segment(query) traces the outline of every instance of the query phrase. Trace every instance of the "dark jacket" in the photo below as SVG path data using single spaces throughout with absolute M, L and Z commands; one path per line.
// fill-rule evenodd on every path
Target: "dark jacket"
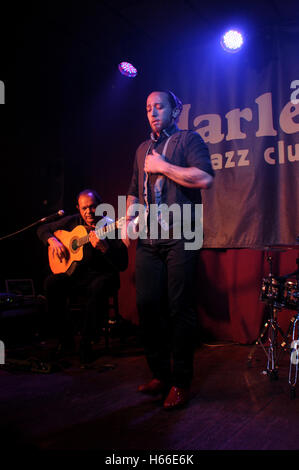
M 100 250 L 96 249 L 89 242 L 83 246 L 83 259 L 78 264 L 75 270 L 79 269 L 81 274 L 90 273 L 105 275 L 109 277 L 114 276 L 116 280 L 119 278 L 119 272 L 125 270 L 128 265 L 128 255 L 126 247 L 121 240 L 116 238 L 115 240 L 106 238 L 109 245 L 108 250 L 103 254 Z M 72 231 L 77 225 L 84 225 L 83 221 L 79 214 L 74 214 L 76 215 L 67 216 L 54 222 L 42 225 L 37 230 L 37 234 L 40 240 L 46 245 L 49 237 L 52 237 L 56 230 L 61 230 Z

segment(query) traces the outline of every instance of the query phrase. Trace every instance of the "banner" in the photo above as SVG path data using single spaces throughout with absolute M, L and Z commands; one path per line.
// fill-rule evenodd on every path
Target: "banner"
M 278 245 L 295 245 L 299 230 L 299 55 L 299 30 L 274 32 L 265 43 L 256 44 L 253 49 L 230 55 L 222 50 L 212 54 L 203 54 L 201 62 L 188 58 L 187 76 L 180 76 L 184 107 L 179 124 L 182 129 L 192 129 L 199 133 L 208 145 L 215 174 L 214 186 L 209 191 L 203 191 L 204 215 L 204 248 L 248 248 L 261 249 Z

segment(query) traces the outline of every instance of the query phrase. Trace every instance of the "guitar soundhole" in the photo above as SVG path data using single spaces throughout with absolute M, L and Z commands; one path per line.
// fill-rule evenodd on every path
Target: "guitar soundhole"
M 72 251 L 75 251 L 79 248 L 78 247 L 77 239 L 73 239 L 71 245 Z

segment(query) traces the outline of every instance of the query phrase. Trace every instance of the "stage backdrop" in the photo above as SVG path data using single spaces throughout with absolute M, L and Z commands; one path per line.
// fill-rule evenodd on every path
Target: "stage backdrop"
M 221 340 L 231 340 L 246 344 L 253 342 L 258 336 L 263 323 L 266 306 L 260 299 L 262 279 L 270 273 L 269 256 L 272 260 L 274 275 L 284 275 L 295 271 L 298 252 L 295 239 L 299 234 L 299 104 L 294 100 L 299 99 L 299 67 L 298 56 L 299 30 L 281 29 L 261 31 L 245 43 L 245 48 L 238 54 L 227 54 L 214 42 L 191 50 L 183 47 L 171 58 L 167 55 L 164 68 L 156 64 L 160 75 L 152 89 L 170 88 L 182 99 L 184 106 L 179 125 L 183 129 L 192 129 L 199 133 L 208 145 L 215 173 L 214 188 L 203 192 L 204 212 L 204 248 L 200 255 L 198 270 L 198 307 L 203 336 Z M 294 312 L 283 310 L 280 316 L 281 323 L 286 329 Z M 123 284 L 127 290 L 134 281 L 134 272 L 130 271 Z M 293 249 L 285 247 L 285 251 L 277 251 L 277 245 L 292 245 Z M 132 250 L 131 259 L 133 264 L 134 254 Z
M 184 100 L 184 111 L 181 117 L 180 127 L 193 129 L 201 135 L 209 147 L 216 176 L 214 187 L 208 191 L 204 191 L 204 246 L 211 248 L 262 248 L 275 245 L 293 245 L 299 233 L 299 66 L 298 58 L 299 34 L 294 31 L 280 31 L 272 34 L 268 39 L 264 35 L 257 36 L 251 44 L 245 44 L 245 50 L 235 54 L 228 54 L 215 48 L 214 54 L 202 61 L 188 59 L 188 66 L 179 66 L 180 78 L 179 90 Z
M 118 40 L 116 18 L 103 15 L 104 6 L 97 4 L 96 9 L 74 8 L 70 22 L 68 6 L 59 6 L 59 16 L 52 7 L 45 18 L 43 12 L 34 11 L 42 20 L 19 13 L 22 27 L 10 32 L 10 38 L 16 42 L 17 53 L 7 56 L 7 68 L 0 64 L 0 79 L 5 82 L 7 103 L 1 107 L 0 145 L 3 179 L 1 187 L 3 224 L 1 235 L 8 234 L 62 208 L 69 214 L 75 210 L 75 195 L 85 187 L 95 187 L 106 201 L 117 207 L 117 196 L 126 194 L 130 180 L 136 147 L 150 135 L 145 110 L 146 95 L 153 90 L 171 89 L 183 100 L 184 108 L 179 127 L 193 129 L 203 137 L 209 147 L 216 176 L 213 189 L 203 191 L 204 209 L 204 248 L 201 252 L 198 267 L 198 311 L 203 334 L 214 339 L 249 343 L 256 339 L 263 321 L 264 305 L 259 298 L 262 278 L 269 273 L 268 254 L 273 255 L 274 273 L 279 276 L 295 270 L 298 249 L 279 252 L 273 250 L 273 244 L 294 245 L 299 232 L 298 211 L 299 107 L 290 101 L 299 97 L 298 29 L 275 27 L 257 31 L 254 25 L 248 32 L 244 49 L 239 53 L 230 55 L 222 51 L 214 26 L 207 24 L 206 33 L 183 32 L 176 43 L 166 37 L 167 47 L 162 47 L 160 34 L 156 36 L 156 45 L 140 33 L 129 43 L 130 57 L 122 48 L 126 41 Z M 7 278 L 34 278 L 39 293 L 42 289 L 44 249 L 33 230 L 2 242 L 0 271 L 1 291 Z M 134 323 L 138 322 L 135 298 L 135 248 L 131 246 L 129 269 L 121 275 L 120 308 L 122 316 Z M 116 64 L 125 58 L 136 64 L 139 72 L 136 79 L 128 79 L 119 74 Z M 127 26 L 120 36 L 128 39 Z M 111 47 L 105 48 L 108 37 Z M 11 43 L 6 39 L 0 45 Z

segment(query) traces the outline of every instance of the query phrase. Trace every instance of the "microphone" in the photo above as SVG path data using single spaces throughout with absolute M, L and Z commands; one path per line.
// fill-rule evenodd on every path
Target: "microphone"
M 40 223 L 47 222 L 56 218 L 59 216 L 63 216 L 64 215 L 64 211 L 62 210 L 60 210 L 54 214 L 50 215 L 39 220 L 33 223 L 28 226 L 21 229 L 15 232 L 4 236 L 0 238 L 0 241 L 9 238 L 22 232 L 29 229 L 30 228 L 35 226 Z
M 53 214 L 43 218 L 38 221 L 38 223 L 42 223 L 51 221 L 52 220 L 56 219 L 56 218 L 64 215 L 64 210 L 59 210 L 59 211 Z

